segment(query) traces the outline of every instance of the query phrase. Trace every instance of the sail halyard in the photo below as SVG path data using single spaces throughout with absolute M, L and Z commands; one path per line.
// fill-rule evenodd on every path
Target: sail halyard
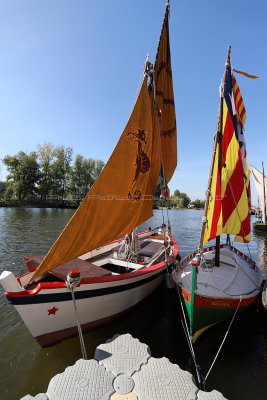
M 244 242 L 248 242 L 251 236 L 250 227 L 250 184 L 249 173 L 243 129 L 243 125 L 245 121 L 245 110 L 242 97 L 238 86 L 232 72 L 230 60 L 230 48 L 228 48 L 228 53 L 225 70 L 221 98 L 213 155 L 205 206 L 200 239 L 199 248 L 209 241 L 216 238 L 216 253 L 219 254 L 220 242 L 219 236 L 223 233 L 236 235 L 235 240 Z M 215 262 L 219 266 L 219 257 L 217 256 Z

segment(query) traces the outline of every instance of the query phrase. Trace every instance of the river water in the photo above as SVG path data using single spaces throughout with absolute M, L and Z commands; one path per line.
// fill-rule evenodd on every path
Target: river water
M 41 349 L 29 332 L 13 307 L 6 300 L 1 287 L 0 292 L 0 400 L 17 400 L 27 394 L 35 395 L 41 392 L 45 393 L 50 379 L 56 374 L 64 371 L 67 366 L 72 365 L 82 356 L 78 337 L 72 338 L 46 349 Z M 244 400 L 267 400 L 267 313 L 258 305 L 244 315 L 236 318 L 220 354 L 209 376 L 207 383 L 207 391 L 218 389 L 227 399 Z M 93 358 L 96 347 L 118 333 L 130 333 L 141 341 L 149 346 L 153 357 L 166 357 L 184 369 L 194 372 L 172 291 L 162 286 L 134 310 L 119 320 L 84 335 L 88 358 Z M 65 225 L 73 214 L 74 210 L 66 209 L 7 208 L 0 208 L 0 273 L 5 269 L 13 271 L 16 276 L 26 272 L 23 255 L 40 254 L 47 252 Z M 197 248 L 203 211 L 191 210 L 168 210 L 173 234 L 178 243 L 182 258 Z M 205 376 L 222 341 L 230 322 L 218 325 L 204 333 L 195 346 L 196 358 Z M 253 235 L 249 248 L 253 258 L 263 270 L 267 265 L 267 235 Z M 161 223 L 163 210 L 155 210 L 154 217 L 142 226 L 142 231 L 149 226 L 154 227 Z M 247 246 L 239 245 L 242 251 L 248 254 Z

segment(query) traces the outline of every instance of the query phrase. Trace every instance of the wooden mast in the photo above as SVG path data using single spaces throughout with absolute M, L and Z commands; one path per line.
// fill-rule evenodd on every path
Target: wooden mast
M 223 105 L 224 89 L 226 81 L 227 75 L 227 70 L 230 63 L 230 58 L 231 46 L 228 46 L 228 50 L 224 73 L 222 89 L 220 97 L 220 104 L 217 121 L 216 132 L 214 140 L 214 144 L 210 170 L 208 182 L 208 188 L 206 194 L 206 198 L 203 217 L 202 220 L 202 225 L 199 244 L 199 249 L 203 247 L 203 243 L 205 227 L 207 222 L 207 216 L 209 201 L 211 193 L 212 176 L 215 160 L 217 145 L 218 143 L 219 147 L 218 161 L 219 175 L 221 180 L 222 153 L 222 139 L 223 117 Z M 219 266 L 219 258 L 220 240 L 220 236 L 216 236 L 216 246 L 215 265 Z

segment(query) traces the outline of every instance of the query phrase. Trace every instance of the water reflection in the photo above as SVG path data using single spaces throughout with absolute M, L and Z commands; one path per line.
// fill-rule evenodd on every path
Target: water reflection
M 259 252 L 257 258 L 257 262 L 259 266 L 262 270 L 265 275 L 267 274 L 267 233 L 254 230 L 254 237 L 257 242 L 258 246 L 258 250 Z M 266 278 L 264 279 L 267 279 L 267 275 Z

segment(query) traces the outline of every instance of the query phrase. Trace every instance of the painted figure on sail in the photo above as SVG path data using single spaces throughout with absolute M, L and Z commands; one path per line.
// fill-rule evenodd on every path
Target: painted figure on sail
M 137 147 L 136 166 L 136 170 L 135 175 L 133 181 L 133 185 L 137 178 L 138 178 L 140 173 L 145 174 L 149 169 L 151 164 L 148 156 L 145 152 L 143 148 L 147 144 L 146 139 L 146 135 L 145 131 L 138 128 L 137 133 L 129 132 L 127 135 L 131 141 L 132 139 L 134 143 L 137 143 Z

